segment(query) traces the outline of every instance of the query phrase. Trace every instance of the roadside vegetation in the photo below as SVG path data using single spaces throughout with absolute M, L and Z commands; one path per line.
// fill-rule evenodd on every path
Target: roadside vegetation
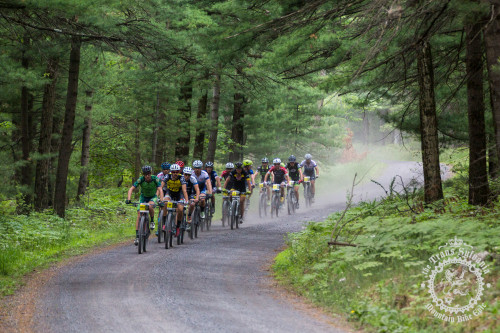
M 395 182 L 387 190 L 387 196 L 382 200 L 362 203 L 346 211 L 333 214 L 323 222 L 309 224 L 302 232 L 289 234 L 287 238 L 287 248 L 276 257 L 273 268 L 276 276 L 281 282 L 329 311 L 343 314 L 351 321 L 370 331 L 385 332 L 470 332 L 474 331 L 497 332 L 500 328 L 498 321 L 500 290 L 500 245 L 500 201 L 496 199 L 486 206 L 479 207 L 467 204 L 467 149 L 444 153 L 441 160 L 453 165 L 454 177 L 444 182 L 444 199 L 429 205 L 424 204 L 422 191 L 414 188 L 397 191 L 393 190 Z M 474 251 L 482 254 L 491 271 L 483 277 L 485 285 L 489 283 L 481 299 L 485 306 L 483 313 L 464 323 L 447 323 L 434 317 L 424 306 L 432 302 L 428 292 L 422 285 L 426 278 L 422 271 L 431 256 L 439 252 L 438 248 L 456 236 L 474 247 Z M 328 245 L 332 240 L 332 232 L 339 220 L 338 226 L 344 226 L 341 232 L 335 231 L 336 242 L 358 245 L 354 246 Z M 490 183 L 492 191 L 497 194 L 500 188 L 498 183 Z M 350 163 L 351 170 L 355 170 L 360 164 Z M 346 164 L 338 167 L 346 170 Z
M 42 212 L 33 212 L 29 215 L 16 215 L 14 202 L 2 201 L 0 220 L 0 296 L 11 294 L 22 284 L 23 277 L 34 270 L 46 267 L 50 264 L 69 256 L 81 254 L 99 245 L 117 243 L 126 239 L 130 239 L 134 232 L 134 223 L 136 215 L 133 207 L 124 205 L 123 195 L 124 189 L 114 189 L 91 190 L 81 203 L 81 207 L 73 206 L 68 209 L 66 219 L 60 218 L 49 210 Z

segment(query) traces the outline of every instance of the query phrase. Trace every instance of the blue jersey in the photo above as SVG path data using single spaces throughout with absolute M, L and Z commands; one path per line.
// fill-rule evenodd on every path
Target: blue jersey
M 205 170 L 208 174 L 210 178 L 212 187 L 214 188 L 215 187 L 217 183 L 216 182 L 216 177 L 218 177 L 217 171 L 213 170 L 209 173 Z
M 192 176 L 193 177 L 195 177 L 198 183 L 198 184 L 200 191 L 200 192 L 205 190 L 206 188 L 206 181 L 210 178 L 207 172 L 203 170 L 201 170 L 201 172 L 199 176 L 197 176 L 194 172 Z

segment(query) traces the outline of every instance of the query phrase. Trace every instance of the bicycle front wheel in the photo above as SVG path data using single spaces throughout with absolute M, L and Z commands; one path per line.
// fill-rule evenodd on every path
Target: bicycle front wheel
M 138 247 L 138 254 L 141 254 L 143 249 L 143 245 L 144 237 L 143 232 L 144 234 L 144 224 L 146 223 L 144 214 L 143 216 L 142 214 L 139 224 L 138 229 L 138 242 L 139 240 Z
M 157 230 L 158 234 L 157 238 L 159 244 L 160 243 L 162 242 L 163 232 L 163 209 L 160 209 L 160 211 L 158 219 L 158 228 Z
M 236 219 L 237 210 L 236 212 L 237 204 L 235 200 L 231 205 L 231 225 L 230 223 L 231 230 L 233 230 L 235 225 Z
M 280 196 L 278 193 L 276 196 L 275 194 L 273 201 L 274 201 L 273 206 L 274 204 L 274 210 L 276 217 L 278 217 L 279 211 L 280 200 Z

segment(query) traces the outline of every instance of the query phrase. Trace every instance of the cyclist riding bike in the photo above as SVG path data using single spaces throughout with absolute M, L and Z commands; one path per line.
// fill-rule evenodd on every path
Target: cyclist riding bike
M 152 176 L 152 168 L 148 165 L 144 165 L 142 169 L 143 176 L 137 179 L 135 183 L 129 189 L 127 197 L 126 204 L 131 204 L 131 197 L 132 193 L 137 187 L 141 187 L 140 203 L 149 203 L 150 226 L 150 230 L 155 228 L 154 217 L 154 207 L 158 197 L 163 201 L 163 193 L 161 190 L 161 182 L 156 176 Z M 138 235 L 138 229 L 140 217 L 140 209 L 137 210 L 136 231 L 136 238 L 134 244 L 137 246 L 139 242 Z
M 244 210 L 245 202 L 245 194 L 247 191 L 247 189 L 252 193 L 251 183 L 249 174 L 243 170 L 243 163 L 239 162 L 234 163 L 235 169 L 231 171 L 229 176 L 226 180 L 223 187 L 227 190 L 235 190 L 240 192 L 240 214 L 241 218 L 240 220 L 240 224 L 243 223 Z
M 271 174 L 272 176 L 273 174 L 273 184 L 279 184 L 280 186 L 280 202 L 283 202 L 285 193 L 284 189 L 285 181 L 289 182 L 289 178 L 287 169 L 281 166 L 282 161 L 278 158 L 273 159 L 273 165 L 266 174 L 264 180 L 266 183 Z
M 188 198 L 186 183 L 183 176 L 180 173 L 180 167 L 177 163 L 170 166 L 170 174 L 168 174 L 162 182 L 162 186 L 166 194 L 164 197 L 164 201 L 177 201 L 176 228 L 176 238 L 179 234 L 180 230 L 180 225 L 183 217 L 184 209 L 184 205 L 182 201 L 187 202 Z M 168 211 L 166 204 L 163 209 L 164 209 L 164 216 L 167 216 Z
M 259 175 L 261 176 L 260 183 L 264 183 L 265 176 L 267 172 L 268 172 L 270 168 L 269 165 L 269 161 L 267 157 L 263 157 L 261 161 L 262 164 L 261 165 L 257 170 L 255 174 L 254 179 Z M 268 194 L 268 200 L 270 200 L 271 196 L 271 190 L 268 186 L 267 188 Z
M 317 164 L 313 159 L 312 161 L 312 155 L 310 154 L 306 154 L 305 156 L 305 160 L 302 161 L 299 165 L 300 168 L 303 168 L 303 174 L 301 179 L 302 181 L 304 180 L 304 176 L 310 177 L 311 184 L 311 188 L 312 202 L 314 202 L 315 188 L 315 179 L 319 178 L 319 172 Z
M 294 189 L 297 200 L 297 202 L 296 207 L 299 208 L 299 182 L 303 177 L 302 172 L 296 161 L 296 156 L 292 155 L 288 158 L 288 162 L 286 166 L 290 179 L 295 182 L 294 185 Z
M 169 175 L 170 171 L 171 164 L 167 162 L 163 162 L 161 165 L 162 172 L 161 170 L 161 172 L 157 174 L 157 178 L 162 182 L 163 182 L 165 178 Z M 165 197 L 165 190 L 163 190 L 164 195 Z
M 234 164 L 230 162 L 229 162 L 227 163 L 226 164 L 226 169 L 221 173 L 221 177 L 224 181 L 224 183 L 229 176 L 231 172 L 234 168 Z
M 221 183 L 220 178 L 217 173 L 214 169 L 214 163 L 209 161 L 205 163 L 205 170 L 210 177 L 211 185 L 212 183 L 212 188 L 213 192 L 218 193 L 222 192 L 221 191 Z M 215 196 L 212 196 L 212 215 L 215 211 Z
M 243 161 L 243 169 L 250 175 L 252 188 L 256 187 L 255 186 L 255 174 L 253 168 L 252 170 L 253 161 L 247 159 Z
M 202 219 L 205 218 L 206 194 L 212 195 L 212 186 L 211 182 L 210 177 L 206 171 L 202 170 L 203 162 L 199 160 L 196 160 L 193 162 L 194 176 L 198 182 L 198 186 L 200 191 L 199 202 L 200 200 L 200 216 Z
M 191 230 L 191 215 L 193 211 L 196 204 L 199 200 L 200 195 L 200 191 L 196 177 L 193 176 L 193 169 L 189 167 L 184 167 L 183 171 L 184 175 L 184 180 L 186 183 L 186 188 L 188 199 L 192 199 L 194 200 L 189 202 L 189 207 L 187 221 L 187 230 Z

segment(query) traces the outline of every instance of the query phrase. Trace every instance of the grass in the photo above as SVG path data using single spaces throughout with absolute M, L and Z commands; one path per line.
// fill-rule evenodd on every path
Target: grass
M 27 216 L 15 214 L 10 206 L 4 202 L 4 206 L 0 207 L 2 214 L 0 218 L 0 296 L 11 294 L 21 285 L 23 276 L 35 269 L 45 267 L 49 264 L 66 257 L 81 254 L 98 245 L 115 243 L 127 239 L 131 239 L 134 234 L 135 209 L 123 203 L 123 189 L 94 190 L 91 195 L 91 199 L 86 202 L 84 207 L 73 207 L 68 209 L 66 213 L 66 219 L 59 218 L 50 211 L 38 213 L 34 212 Z
M 384 332 L 434 332 L 438 331 L 457 332 L 499 332 L 500 326 L 497 321 L 500 296 L 500 271 L 498 238 L 500 240 L 500 203 L 497 199 L 488 207 L 468 206 L 464 178 L 465 167 L 455 161 L 463 160 L 463 151 L 442 158 L 443 162 L 454 164 L 455 178 L 445 183 L 445 199 L 427 207 L 422 202 L 422 193 L 418 192 L 408 195 L 395 193 L 381 201 L 366 202 L 349 210 L 340 223 L 346 225 L 339 234 L 338 241 L 356 243 L 357 247 L 334 247 L 327 245 L 335 225 L 342 213 L 333 214 L 323 222 L 311 223 L 301 232 L 287 235 L 288 247 L 275 258 L 273 269 L 278 280 L 290 286 L 317 304 L 332 312 L 344 314 L 348 319 L 369 331 Z M 464 323 L 447 323 L 433 317 L 425 307 L 431 300 L 427 289 L 421 286 L 427 279 L 422 270 L 429 262 L 429 256 L 439 252 L 439 248 L 455 236 L 474 246 L 476 253 L 488 251 L 486 259 L 491 271 L 484 276 L 485 284 L 489 283 L 491 287 L 486 288 L 481 299 L 485 308 L 481 314 Z M 493 189 L 498 189 L 498 185 L 492 184 Z

